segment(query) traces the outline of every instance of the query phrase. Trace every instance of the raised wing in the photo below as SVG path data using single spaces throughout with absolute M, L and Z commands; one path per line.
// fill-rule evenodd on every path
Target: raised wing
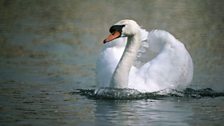
M 148 40 L 149 32 L 143 29 L 141 29 L 141 46 L 138 51 L 137 56 L 135 60 L 134 65 L 135 67 L 139 68 L 150 61 L 151 59 L 155 57 L 156 53 L 152 51 L 149 47 L 150 47 L 149 38 Z

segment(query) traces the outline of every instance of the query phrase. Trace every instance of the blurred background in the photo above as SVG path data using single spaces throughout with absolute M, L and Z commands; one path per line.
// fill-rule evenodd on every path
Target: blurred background
M 96 58 L 102 45 L 101 42 L 107 36 L 109 27 L 113 24 L 122 19 L 134 19 L 144 28 L 148 30 L 153 29 L 162 29 L 170 32 L 186 45 L 194 61 L 194 78 L 192 84 L 197 87 L 210 87 L 216 89 L 224 89 L 223 83 L 224 67 L 224 13 L 224 1 L 220 0 L 213 1 L 211 0 L 192 0 L 184 1 L 172 0 L 168 1 L 160 0 L 125 1 L 85 0 L 67 0 L 63 1 L 59 0 L 38 0 L 30 1 L 18 0 L 14 1 L 10 0 L 0 0 L 0 56 L 1 60 L 0 67 L 0 77 L 1 81 L 6 81 L 10 80 L 17 81 L 30 82 L 30 76 L 35 76 L 34 78 L 42 83 L 42 79 L 46 79 L 53 78 L 57 80 L 63 85 L 61 81 L 65 81 L 68 85 L 76 88 L 85 87 L 89 88 L 95 86 L 94 73 Z M 92 85 L 87 87 L 86 83 Z M 40 70 L 42 67 L 45 69 Z M 30 72 L 33 74 L 28 74 Z
M 45 96 L 59 99 L 58 95 L 48 95 L 51 94 L 57 94 L 57 92 L 66 92 L 78 88 L 95 88 L 95 65 L 96 59 L 102 45 L 102 40 L 109 34 L 108 30 L 111 25 L 122 19 L 131 19 L 135 20 L 144 28 L 148 30 L 153 29 L 162 29 L 168 31 L 185 44 L 193 59 L 194 65 L 194 76 L 191 87 L 196 88 L 211 88 L 215 90 L 223 91 L 224 59 L 224 0 L 168 0 L 143 0 L 139 1 L 129 0 L 42 0 L 0 0 L 0 96 L 1 102 L 0 111 L 6 111 L 19 105 L 29 104 L 29 100 L 35 99 L 40 101 L 41 99 L 46 102 L 49 100 Z M 5 114 L 3 119 L 10 120 L 14 116 Z M 66 99 L 68 95 L 62 95 Z

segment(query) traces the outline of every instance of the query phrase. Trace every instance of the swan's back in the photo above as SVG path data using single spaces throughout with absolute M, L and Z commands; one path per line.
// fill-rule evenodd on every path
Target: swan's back
M 193 75 L 193 65 L 191 57 L 183 44 L 169 33 L 165 31 L 159 30 L 154 30 L 150 32 L 149 32 L 147 41 L 144 42 L 148 44 L 148 48 L 145 48 L 145 53 L 141 53 L 141 57 L 140 55 L 137 60 L 139 60 L 142 58 L 146 57 L 148 51 L 149 52 L 153 52 L 158 55 L 156 55 L 151 61 L 146 62 L 142 62 L 144 60 L 140 60 L 142 65 L 135 74 L 134 76 L 138 76 L 138 82 L 134 80 L 130 80 L 130 86 L 134 89 L 139 81 L 143 86 L 142 86 L 142 90 L 145 91 L 151 91 L 149 92 L 161 90 L 169 88 L 175 89 L 178 88 L 184 88 L 191 82 Z M 139 86 L 136 87 L 140 88 Z

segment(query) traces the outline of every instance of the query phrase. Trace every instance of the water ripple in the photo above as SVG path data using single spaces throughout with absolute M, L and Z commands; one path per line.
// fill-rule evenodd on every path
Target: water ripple
M 69 93 L 74 94 L 78 94 L 93 99 L 99 99 L 118 100 L 127 100 L 146 99 L 157 99 L 167 97 L 188 97 L 193 98 L 212 97 L 217 97 L 224 96 L 224 92 L 217 92 L 213 90 L 210 88 L 201 89 L 197 90 L 190 88 L 188 88 L 184 89 L 186 90 L 180 91 L 173 89 L 167 89 L 155 92 L 146 93 L 142 93 L 134 89 L 127 89 L 109 88 L 101 88 L 97 89 L 75 89 L 75 91 Z

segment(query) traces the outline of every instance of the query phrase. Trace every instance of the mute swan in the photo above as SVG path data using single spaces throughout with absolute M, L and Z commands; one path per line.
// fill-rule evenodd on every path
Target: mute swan
M 185 88 L 191 82 L 193 75 L 193 65 L 191 57 L 183 44 L 172 35 L 168 32 L 161 30 L 153 30 L 148 32 L 140 27 L 135 21 L 131 20 L 122 20 L 111 26 L 110 30 L 109 30 L 111 34 L 103 41 L 104 45 L 101 51 L 96 64 L 96 79 L 99 87 L 124 88 L 135 89 L 141 92 L 151 92 L 158 91 L 166 89 L 181 89 Z M 150 53 L 154 53 L 155 57 L 148 59 Z

